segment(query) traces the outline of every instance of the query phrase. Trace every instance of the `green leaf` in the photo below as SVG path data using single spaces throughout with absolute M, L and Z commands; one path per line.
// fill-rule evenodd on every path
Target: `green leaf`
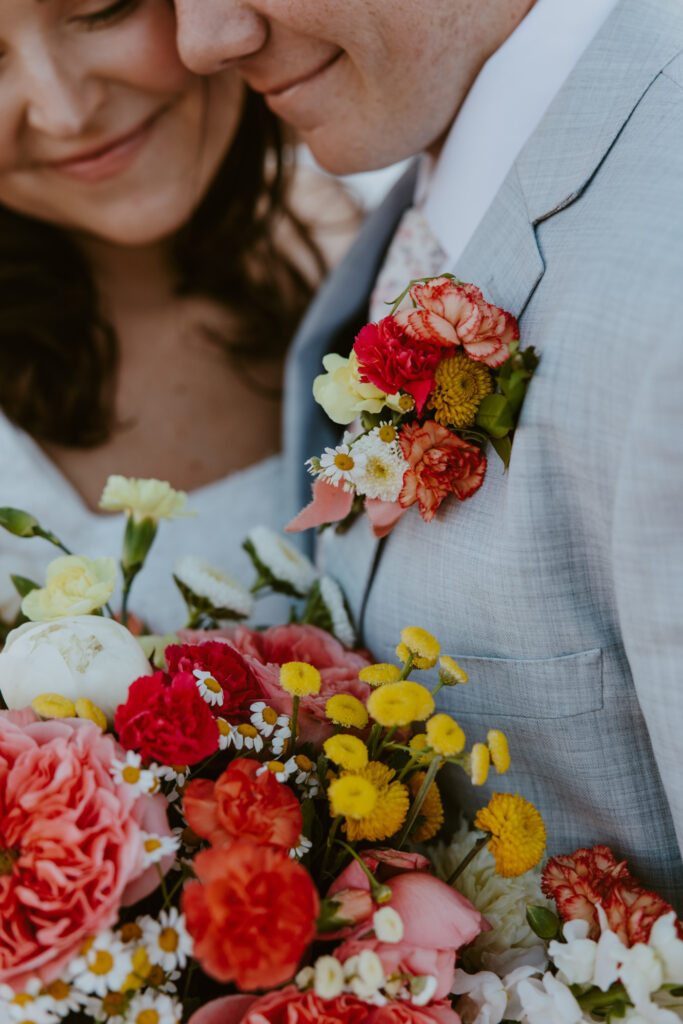
M 29 579 L 22 576 L 11 574 L 10 577 L 19 595 L 22 599 L 33 590 L 40 589 L 40 585 Z
M 476 424 L 486 431 L 490 437 L 502 438 L 514 427 L 514 417 L 508 400 L 503 394 L 493 394 L 484 398 L 479 407 L 476 418 Z
M 512 441 L 509 434 L 501 438 L 491 438 L 491 443 L 504 465 L 505 470 L 508 470 L 512 448 Z
M 540 906 L 531 905 L 527 907 L 526 919 L 529 925 L 534 932 L 541 938 L 547 941 L 554 939 L 560 934 L 560 920 L 553 912 L 544 907 Z

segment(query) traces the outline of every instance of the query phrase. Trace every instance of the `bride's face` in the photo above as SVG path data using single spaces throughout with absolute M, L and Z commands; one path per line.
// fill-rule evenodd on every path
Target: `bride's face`
M 122 245 L 144 245 L 169 236 L 185 223 L 206 191 L 236 133 L 243 101 L 243 88 L 234 72 L 225 71 L 206 79 L 191 73 L 181 64 L 176 50 L 174 13 L 168 0 L 0 0 L 0 203 L 15 211 Z

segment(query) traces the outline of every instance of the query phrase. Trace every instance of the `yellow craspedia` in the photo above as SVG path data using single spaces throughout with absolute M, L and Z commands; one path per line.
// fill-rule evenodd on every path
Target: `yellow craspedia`
M 444 713 L 431 716 L 426 724 L 426 733 L 430 746 L 438 753 L 446 757 L 458 754 L 464 749 L 466 739 L 463 730 L 451 716 Z
M 361 777 L 372 785 L 377 793 L 377 801 L 372 811 L 361 818 L 347 818 L 344 829 L 350 842 L 361 840 L 382 841 L 393 835 L 400 829 L 408 813 L 410 802 L 409 791 L 403 783 L 395 780 L 395 771 L 378 761 L 372 761 L 352 778 Z
M 524 874 L 540 862 L 546 843 L 546 832 L 542 817 L 535 806 L 518 795 L 494 793 L 488 805 L 478 811 L 474 821 L 475 828 L 490 833 L 489 847 L 495 859 L 497 873 L 503 877 L 514 877 Z
M 356 772 L 364 768 L 367 764 L 369 759 L 366 745 L 358 737 L 342 734 L 329 737 L 323 745 L 324 752 L 329 759 L 345 770 Z
M 321 687 L 321 679 L 320 672 L 313 666 L 307 663 L 294 661 L 283 664 L 280 669 L 280 684 L 284 690 L 294 696 L 298 697 L 318 694 Z
M 488 747 L 484 744 L 475 742 L 470 753 L 470 776 L 471 780 L 474 785 L 483 785 L 486 781 L 490 765 L 490 755 Z
M 378 801 L 378 792 L 372 781 L 358 773 L 345 773 L 339 778 L 333 781 L 328 788 L 328 796 L 333 817 L 342 816 L 352 820 L 362 820 L 372 813 Z
M 84 556 L 70 555 L 54 559 L 48 566 L 46 573 L 46 587 L 32 590 L 24 597 L 21 606 L 23 614 L 30 620 L 44 622 L 74 615 L 89 615 L 106 604 L 115 589 L 117 570 L 115 559 L 106 557 L 91 560 Z
M 487 734 L 487 742 L 492 762 L 498 774 L 502 774 L 506 772 L 510 765 L 510 757 L 508 743 L 507 739 L 504 733 L 498 730 L 489 730 Z
M 434 837 L 440 829 L 444 820 L 443 806 L 437 783 L 433 782 L 428 791 L 421 807 L 419 814 L 424 820 L 418 828 L 410 833 L 410 837 L 413 842 L 424 842 Z M 426 777 L 426 772 L 416 772 L 410 779 L 408 785 L 413 798 L 416 798 Z
M 368 699 L 367 706 L 368 712 L 375 721 L 386 728 L 407 726 L 413 722 L 425 720 L 434 711 L 434 701 L 428 690 L 419 684 L 407 680 L 385 685 L 375 690 Z
M 436 369 L 433 387 L 428 400 L 428 408 L 434 409 L 434 419 L 443 426 L 457 428 L 469 427 L 474 423 L 479 406 L 484 398 L 495 390 L 491 371 L 483 364 L 470 359 L 464 351 L 460 350 L 442 360 Z
M 121 475 L 110 475 L 107 481 L 98 506 L 107 511 L 123 511 L 133 516 L 134 520 L 151 519 L 157 523 L 160 519 L 171 519 L 177 516 L 192 514 L 185 511 L 187 496 L 185 492 L 174 490 L 168 482 L 150 478 L 127 478 Z
M 440 651 L 440 646 L 436 638 L 422 628 L 413 626 L 404 628 L 401 632 L 401 641 L 396 650 L 397 656 L 405 662 L 410 653 L 413 659 L 413 666 L 418 669 L 430 669 L 436 664 Z
M 326 715 L 333 722 L 344 727 L 364 729 L 368 722 L 368 713 L 364 704 L 351 694 L 336 694 L 326 701 Z
M 378 687 L 390 683 L 396 682 L 400 676 L 400 670 L 396 665 L 388 663 L 379 663 L 364 667 L 360 670 L 359 675 L 360 680 L 373 687 Z
M 468 675 L 451 656 L 443 656 L 439 658 L 439 678 L 443 685 L 450 686 L 460 684 L 466 684 L 468 681 Z
M 107 728 L 107 721 L 103 711 L 88 698 L 78 698 L 75 703 L 75 712 L 78 717 L 90 720 L 100 727 L 105 732 Z
M 76 706 L 71 700 L 58 694 L 48 692 L 35 697 L 32 701 L 32 706 L 35 712 L 43 717 L 61 718 L 76 717 Z

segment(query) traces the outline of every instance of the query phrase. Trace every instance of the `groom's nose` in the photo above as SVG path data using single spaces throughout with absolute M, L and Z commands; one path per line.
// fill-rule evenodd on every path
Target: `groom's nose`
M 237 61 L 259 51 L 268 38 L 268 24 L 252 7 L 237 0 L 175 0 L 178 23 L 178 47 L 183 62 L 193 71 L 199 74 L 209 74 L 232 62 Z

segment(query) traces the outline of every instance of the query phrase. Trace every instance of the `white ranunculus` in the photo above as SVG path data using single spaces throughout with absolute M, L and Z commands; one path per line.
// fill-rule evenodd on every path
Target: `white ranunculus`
M 57 693 L 75 702 L 79 698 L 88 698 L 100 708 L 111 722 L 118 704 L 125 702 L 130 684 L 138 677 L 150 674 L 151 668 L 139 644 L 129 631 L 114 620 L 98 616 L 81 615 L 42 623 L 26 623 L 11 632 L 0 655 L 0 689 L 8 708 L 18 709 L 28 706 L 34 698 L 46 692 Z

